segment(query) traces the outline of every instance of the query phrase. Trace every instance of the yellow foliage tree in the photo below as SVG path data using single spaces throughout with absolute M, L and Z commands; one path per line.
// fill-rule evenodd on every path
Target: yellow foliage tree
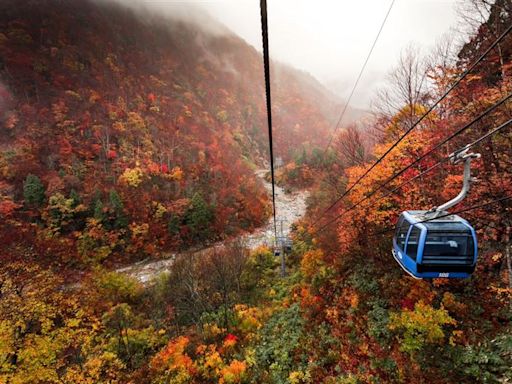
M 420 300 L 415 305 L 414 310 L 405 310 L 399 313 L 391 313 L 389 329 L 402 331 L 401 350 L 412 354 L 420 350 L 428 344 L 438 344 L 442 343 L 445 337 L 443 326 L 448 325 L 455 325 L 456 322 L 443 307 L 436 309 Z
M 119 182 L 128 186 L 136 188 L 143 182 L 144 174 L 141 168 L 140 167 L 137 167 L 133 168 L 127 168 L 119 178 Z
M 322 250 L 319 249 L 315 250 L 311 250 L 305 253 L 301 261 L 301 271 L 306 279 L 310 280 L 318 273 L 320 269 L 325 268 L 325 264 L 323 261 L 323 254 Z

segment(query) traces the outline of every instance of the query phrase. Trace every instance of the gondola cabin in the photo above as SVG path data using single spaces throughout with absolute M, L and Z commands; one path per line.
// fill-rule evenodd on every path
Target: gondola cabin
M 475 269 L 477 258 L 477 240 L 475 231 L 467 221 L 456 215 L 444 216 L 437 219 L 428 218 L 427 211 L 405 211 L 400 215 L 393 240 L 393 256 L 406 272 L 416 278 L 468 278 Z
M 293 241 L 290 239 L 286 239 L 284 243 L 284 248 L 287 253 L 290 253 L 292 250 L 293 245 Z

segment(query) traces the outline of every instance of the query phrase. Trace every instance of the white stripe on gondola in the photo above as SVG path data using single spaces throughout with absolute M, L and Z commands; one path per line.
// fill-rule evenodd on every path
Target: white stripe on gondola
M 421 280 L 423 279 L 414 275 L 408 270 L 405 267 L 400 261 L 397 257 L 396 252 L 393 248 L 392 251 L 393 256 L 397 262 L 405 272 L 406 272 L 412 277 L 417 280 Z

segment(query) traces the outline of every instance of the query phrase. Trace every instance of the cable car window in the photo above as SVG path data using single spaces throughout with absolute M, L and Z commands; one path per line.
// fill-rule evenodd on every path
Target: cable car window
M 415 227 L 413 227 L 409 236 L 407 243 L 406 254 L 414 260 L 416 261 L 417 256 L 418 246 L 420 234 L 421 232 L 419 228 Z
M 470 233 L 452 233 L 432 232 L 428 232 L 423 253 L 426 256 L 469 256 L 473 257 L 474 253 L 474 244 L 473 239 Z
M 467 226 L 460 222 L 444 222 L 435 221 L 431 222 L 424 223 L 424 224 L 427 228 L 428 231 L 447 232 L 449 233 L 454 232 L 459 232 L 466 233 L 467 231 Z
M 397 223 L 397 228 L 401 228 L 400 227 L 404 221 L 404 219 L 403 215 L 400 215 L 399 219 Z
M 406 238 L 410 225 L 407 221 L 404 220 L 398 230 L 397 235 L 396 241 L 400 249 L 403 250 L 404 248 Z

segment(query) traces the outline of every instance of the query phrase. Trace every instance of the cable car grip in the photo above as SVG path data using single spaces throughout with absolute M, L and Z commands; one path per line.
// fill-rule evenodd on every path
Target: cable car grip
M 436 217 L 450 208 L 461 202 L 466 196 L 470 189 L 471 182 L 477 182 L 477 179 L 471 177 L 471 161 L 481 157 L 481 153 L 467 153 L 472 146 L 468 145 L 460 150 L 450 154 L 449 157 L 452 164 L 457 164 L 464 161 L 463 187 L 457 196 L 442 205 L 435 207 L 426 212 L 426 216 Z

